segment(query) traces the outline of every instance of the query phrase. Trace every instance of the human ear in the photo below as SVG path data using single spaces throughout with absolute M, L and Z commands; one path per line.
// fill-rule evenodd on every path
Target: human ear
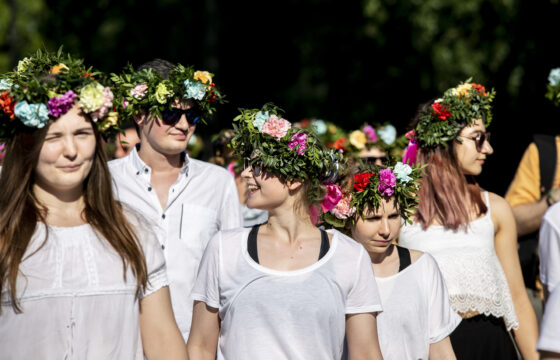
M 287 184 L 288 189 L 292 191 L 299 189 L 303 184 L 301 181 L 288 181 Z

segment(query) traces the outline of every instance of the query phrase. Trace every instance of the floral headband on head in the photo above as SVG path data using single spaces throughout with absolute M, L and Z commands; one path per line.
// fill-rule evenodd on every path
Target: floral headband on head
M 19 62 L 16 70 L 0 76 L 0 139 L 6 140 L 10 138 L 16 133 L 22 131 L 29 131 L 35 128 L 43 128 L 51 119 L 56 119 L 65 114 L 77 103 L 85 114 L 89 115 L 100 131 L 107 137 L 115 134 L 119 129 L 118 113 L 114 111 L 113 94 L 110 88 L 102 85 L 103 78 L 101 73 L 92 71 L 91 67 L 86 67 L 81 59 L 75 59 L 69 55 L 63 55 L 61 47 L 56 54 L 38 50 L 35 55 L 25 58 Z
M 397 132 L 394 126 L 388 123 L 383 125 L 374 127 L 368 124 L 364 125 L 361 129 L 352 131 L 348 136 L 347 142 L 346 140 L 344 144 L 339 144 L 355 158 L 359 158 L 359 153 L 365 149 L 369 150 L 373 147 L 377 147 L 391 155 L 398 155 L 395 153 L 401 153 L 406 145 L 406 139 L 402 136 L 397 138 Z
M 164 79 L 155 69 L 147 69 L 136 71 L 129 63 L 120 74 L 111 74 L 111 79 L 119 90 L 120 103 L 123 115 L 130 119 L 142 110 L 146 110 L 155 116 L 161 117 L 163 112 L 170 109 L 175 101 L 192 99 L 196 105 L 198 113 L 193 115 L 199 117 L 204 123 L 211 118 L 215 111 L 215 103 L 221 104 L 225 102 L 224 97 L 212 81 L 214 75 L 206 71 L 196 71 L 191 67 L 186 67 L 180 64 L 176 65 L 169 74 L 169 79 Z
M 323 220 L 333 226 L 344 229 L 348 224 L 353 225 L 357 219 L 356 215 L 364 219 L 366 209 L 377 209 L 380 205 L 383 198 L 388 199 L 394 197 L 399 207 L 399 213 L 406 222 L 411 223 L 410 216 L 417 207 L 420 175 L 422 171 L 422 167 L 413 167 L 399 162 L 391 166 L 383 166 L 369 165 L 353 175 L 343 187 L 343 197 L 333 209 L 323 215 Z
M 446 90 L 442 98 L 436 100 L 419 114 L 418 121 L 413 133 L 407 133 L 408 137 L 414 139 L 420 147 L 434 147 L 440 145 L 447 146 L 447 143 L 455 138 L 462 128 L 472 123 L 477 119 L 481 119 L 485 122 L 485 126 L 489 125 L 492 119 L 491 104 L 495 96 L 495 90 L 487 91 L 484 86 L 475 83 L 471 83 L 471 79 L 468 80 L 454 88 Z
M 549 83 L 547 85 L 547 89 L 546 98 L 552 101 L 554 105 L 559 106 L 560 104 L 560 68 L 555 68 L 550 71 L 548 78 Z
M 292 127 L 291 123 L 282 117 L 283 110 L 269 103 L 265 105 L 260 109 L 241 109 L 241 114 L 236 117 L 233 124 L 235 134 L 230 145 L 239 156 L 250 159 L 251 164 L 262 166 L 267 172 L 271 172 L 284 180 L 309 181 L 315 191 L 310 191 L 309 203 L 314 204 L 323 201 L 322 205 L 323 211 L 327 211 L 335 205 L 340 198 L 335 193 L 340 192 L 337 186 L 332 184 L 336 181 L 340 168 L 340 163 L 343 159 L 342 154 L 332 149 L 326 149 L 316 136 L 305 129 Z M 317 199 L 320 182 L 327 185 L 328 195 L 323 199 Z

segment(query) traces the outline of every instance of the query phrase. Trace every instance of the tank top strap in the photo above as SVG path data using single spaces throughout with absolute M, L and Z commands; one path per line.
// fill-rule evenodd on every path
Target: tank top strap
M 319 260 L 326 255 L 330 248 L 330 245 L 328 235 L 326 231 L 322 229 L 320 229 L 321 233 L 321 244 L 319 256 Z
M 490 204 L 489 195 L 488 191 L 484 191 L 484 194 L 485 202 L 487 206 L 487 214 L 486 214 L 489 218 L 491 215 L 491 208 Z
M 248 252 L 251 258 L 257 263 L 259 263 L 257 245 L 257 236 L 260 225 L 256 225 L 254 226 L 253 226 L 248 236 L 247 245 Z
M 399 260 L 399 273 L 411 264 L 411 257 L 409 249 L 403 247 L 397 246 L 396 247 L 398 252 Z

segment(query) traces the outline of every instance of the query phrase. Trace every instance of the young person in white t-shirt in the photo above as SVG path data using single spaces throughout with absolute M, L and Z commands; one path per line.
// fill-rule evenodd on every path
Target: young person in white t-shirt
M 319 204 L 325 212 L 340 200 L 340 188 L 333 184 L 341 154 L 324 148 L 315 136 L 303 130 L 292 128 L 276 106 L 268 104 L 261 109 L 245 110 L 235 120 L 236 134 L 232 142 L 234 149 L 247 159 L 248 165 L 242 173 L 249 186 L 248 207 L 268 210 L 269 221 L 261 226 L 220 232 L 211 241 L 203 257 L 193 295 L 195 301 L 192 328 L 187 347 L 190 358 L 214 360 L 217 354 L 217 359 L 322 359 L 337 360 L 341 358 L 345 333 L 347 337 L 351 359 L 381 359 L 381 355 L 377 338 L 376 316 L 382 309 L 372 269 L 366 252 L 362 246 L 335 230 L 327 232 L 318 229 L 313 225 L 309 208 Z
M 368 253 L 379 289 L 384 311 L 377 316 L 380 347 L 384 357 L 390 359 L 455 359 L 449 336 L 462 319 L 451 308 L 443 277 L 436 262 L 429 254 L 396 246 L 395 242 L 398 237 L 402 220 L 408 221 L 411 211 L 417 204 L 417 194 L 421 169 L 398 163 L 393 166 L 381 166 L 367 165 L 351 170 L 347 176 L 340 180 L 344 195 L 343 199 L 322 218 L 334 226 L 351 232 L 353 239 L 362 244 Z
M 118 130 L 118 125 L 114 120 L 112 90 L 98 83 L 103 74 L 95 73 L 95 80 L 83 62 L 61 53 L 57 54 L 38 52 L 36 56 L 22 60 L 18 71 L 0 76 L 3 95 L 18 105 L 0 110 L 0 139 L 6 139 L 6 154 L 0 180 L 0 290 L 1 296 L 0 319 L 0 356 L 3 360 L 76 358 L 83 359 L 187 359 L 186 350 L 172 312 L 164 259 L 155 235 L 143 219 L 114 200 L 100 132 Z
M 549 208 L 543 217 L 542 224 L 540 228 L 539 239 L 540 274 L 540 279 L 544 286 L 545 299 L 548 298 L 549 293 L 553 291 L 560 283 L 560 202 Z
M 173 309 L 176 320 L 185 342 L 188 338 L 192 313 L 192 302 L 191 293 L 202 254 L 212 236 L 219 230 L 234 228 L 242 225 L 237 190 L 233 179 L 225 169 L 190 157 L 185 150 L 199 123 L 210 120 L 215 112 L 215 104 L 221 102 L 222 96 L 213 81 L 213 75 L 205 71 L 199 71 L 159 59 L 141 65 L 136 71 L 130 66 L 126 67 L 121 74 L 112 76 L 123 104 L 121 115 L 136 124 L 141 142 L 126 156 L 109 162 L 116 198 L 140 212 L 157 225 L 157 231 L 166 261 Z
M 556 287 L 550 294 L 545 306 L 545 310 L 541 326 L 539 338 L 537 345 L 542 360 L 560 360 L 560 287 Z

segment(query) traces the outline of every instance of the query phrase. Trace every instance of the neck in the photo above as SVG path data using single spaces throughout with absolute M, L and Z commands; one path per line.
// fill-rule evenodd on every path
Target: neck
M 148 141 L 143 141 L 139 150 L 138 151 L 138 156 L 151 168 L 153 172 L 161 172 L 172 171 L 180 169 L 183 167 L 184 163 L 181 154 L 183 153 L 174 154 L 170 155 L 161 153 L 156 150 L 150 145 Z
M 393 252 L 395 248 L 395 246 L 394 245 L 390 245 L 384 252 L 380 253 L 373 252 L 369 252 L 369 255 L 373 264 L 377 265 L 383 263 L 386 259 L 390 257 L 390 256 Z
M 60 190 L 53 189 L 45 185 L 37 184 L 33 184 L 33 190 L 34 194 L 39 203 L 47 209 L 47 222 L 56 225 L 60 222 L 57 218 L 62 214 L 70 218 L 74 218 L 74 220 L 69 219 L 72 223 L 77 218 L 82 221 L 82 216 L 85 205 L 83 190 L 81 186 L 79 188 Z
M 269 211 L 269 218 L 267 223 L 263 227 L 270 232 L 282 239 L 286 239 L 288 242 L 293 243 L 297 240 L 298 236 L 301 236 L 311 231 L 316 231 L 317 229 L 312 223 L 309 215 L 307 212 L 303 213 L 297 213 L 293 211 L 293 204 L 287 204 Z

